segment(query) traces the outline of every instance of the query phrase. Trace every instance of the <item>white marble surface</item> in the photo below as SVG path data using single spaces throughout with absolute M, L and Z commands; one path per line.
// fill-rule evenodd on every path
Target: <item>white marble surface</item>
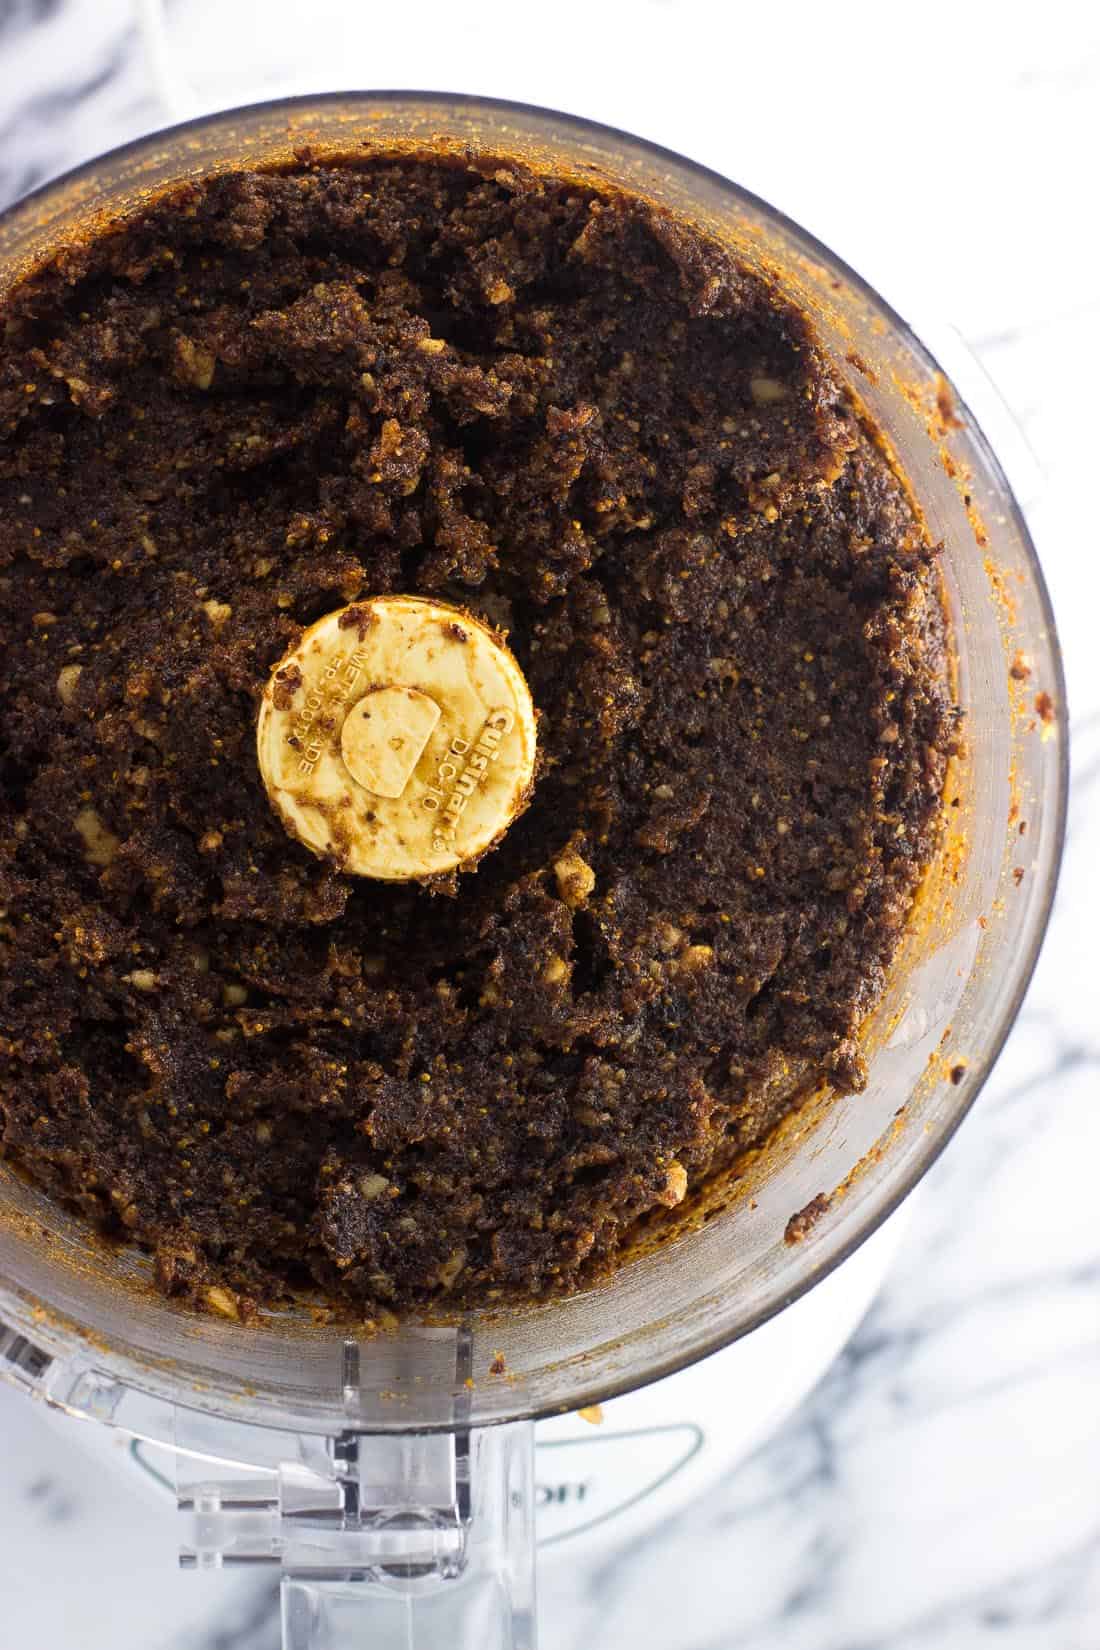
M 1100 20 L 1070 5 L 902 8 L 769 6 L 754 23 L 731 6 L 679 0 L 588 5 L 583 59 L 565 49 L 562 22 L 530 51 L 534 10 L 486 3 L 472 11 L 428 2 L 381 17 L 374 7 L 328 7 L 340 27 L 312 29 L 287 70 L 279 17 L 298 6 L 244 4 L 195 5 L 188 58 L 145 52 L 137 11 L 121 0 L 0 0 L 0 202 L 112 144 L 192 108 L 325 84 L 449 86 L 553 103 L 640 131 L 709 162 L 769 197 L 820 233 L 915 318 L 954 321 L 998 382 L 1047 474 L 1033 522 L 1061 624 L 1075 723 L 1075 770 L 1063 888 L 1037 975 L 1014 1035 L 974 1112 L 928 1181 L 888 1285 L 844 1355 L 778 1436 L 662 1532 L 599 1563 L 549 1569 L 542 1581 L 543 1644 L 553 1650 L 743 1650 L 1096 1650 L 1100 1643 L 1100 1058 L 1095 950 L 1100 911 L 1094 844 L 1100 813 L 1100 671 L 1097 664 L 1096 386 L 1100 384 L 1100 290 L 1094 168 L 1100 149 Z M 6 1650 L 274 1650 L 279 1632 L 268 1582 L 179 1577 L 171 1568 L 172 1514 L 123 1496 L 20 1401 L 1 1394 L 0 1415 L 0 1642 Z M 809 121 L 829 135 L 800 148 Z M 217 45 L 208 17 L 232 27 Z

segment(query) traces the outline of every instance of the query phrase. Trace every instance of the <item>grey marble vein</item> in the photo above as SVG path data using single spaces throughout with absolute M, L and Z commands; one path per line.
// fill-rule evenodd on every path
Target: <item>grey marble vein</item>
M 125 0 L 68 0 L 10 0 L 0 11 L 0 64 L 3 70 L 0 97 L 0 206 L 16 199 L 49 178 L 160 123 L 159 116 L 132 8 Z

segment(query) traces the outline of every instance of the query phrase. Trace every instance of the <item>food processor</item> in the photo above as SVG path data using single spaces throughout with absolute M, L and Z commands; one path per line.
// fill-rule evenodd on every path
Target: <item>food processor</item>
M 622 185 L 690 220 L 784 289 L 811 317 L 836 368 L 888 441 L 942 551 L 965 746 L 949 781 L 946 838 L 921 892 L 884 998 L 862 1032 L 870 1079 L 863 1093 L 819 1098 L 786 1121 L 768 1150 L 635 1252 L 612 1277 L 569 1297 L 446 1321 L 411 1319 L 372 1337 L 291 1309 L 248 1324 L 186 1313 L 153 1290 L 147 1256 L 111 1247 L 0 1164 L 0 1372 L 51 1406 L 128 1436 L 146 1473 L 171 1482 L 182 1512 L 182 1561 L 197 1568 L 265 1561 L 280 1569 L 286 1650 L 331 1650 L 347 1645 L 534 1646 L 536 1491 L 542 1541 L 560 1544 L 667 1509 L 702 1482 L 701 1437 L 729 1434 L 710 1467 L 747 1448 L 814 1380 L 852 1329 L 888 1258 L 892 1214 L 937 1157 L 977 1095 L 1019 1009 L 1045 928 L 1061 850 L 1066 786 L 1064 695 L 1054 622 L 1021 507 L 972 410 L 971 365 L 949 345 L 934 356 L 890 307 L 825 247 L 765 203 L 685 158 L 608 128 L 534 107 L 450 95 L 366 92 L 289 99 L 205 117 L 132 143 L 37 191 L 0 218 L 0 295 L 48 249 L 148 200 L 170 182 L 224 169 L 397 148 L 503 153 L 594 185 Z M 619 1451 L 617 1484 L 596 1493 L 578 1452 Z M 790 1227 L 791 1216 L 814 1202 L 819 1218 Z

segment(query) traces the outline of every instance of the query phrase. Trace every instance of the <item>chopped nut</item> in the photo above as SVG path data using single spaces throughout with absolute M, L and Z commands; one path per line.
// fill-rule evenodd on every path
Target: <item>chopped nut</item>
M 663 783 L 654 787 L 653 792 L 654 797 L 659 800 L 666 801 L 673 800 L 675 793 L 673 786 L 667 783 Z
M 445 1289 L 449 1289 L 454 1283 L 466 1264 L 467 1252 L 464 1246 L 456 1249 L 438 1269 L 437 1276 L 440 1283 Z
M 660 950 L 666 954 L 670 954 L 679 947 L 684 937 L 683 930 L 668 922 L 662 924 L 657 931 L 657 943 Z
M 253 565 L 252 571 L 254 577 L 259 578 L 265 577 L 272 572 L 277 562 L 272 558 L 264 557 L 256 560 Z
M 496 306 L 506 302 L 515 296 L 513 290 L 502 278 L 496 278 L 487 290 L 486 295 L 490 303 Z
M 792 1215 L 785 1226 L 784 1241 L 791 1246 L 804 1241 L 817 1223 L 830 1207 L 830 1198 L 827 1194 L 819 1193 L 801 1210 Z
M 120 839 L 111 832 L 93 807 L 86 806 L 77 813 L 74 822 L 75 828 L 84 841 L 86 859 L 92 864 L 104 867 L 109 866 L 115 859 L 121 846 Z
M 567 978 L 570 971 L 567 963 L 559 956 L 553 955 L 548 960 L 542 972 L 542 979 L 544 983 L 551 985 L 557 984 Z
M 555 864 L 554 869 L 560 895 L 567 905 L 573 908 L 580 906 L 595 888 L 596 879 L 593 869 L 575 851 L 569 850 Z
M 373 1201 L 380 1197 L 390 1186 L 390 1182 L 380 1174 L 372 1172 L 364 1175 L 358 1180 L 358 1189 L 363 1199 L 367 1201 Z
M 223 834 L 220 830 L 212 829 L 206 831 L 200 839 L 198 845 L 198 852 L 205 854 L 213 853 L 221 846 L 224 839 Z
M 675 1207 L 684 1200 L 688 1186 L 688 1177 L 684 1166 L 676 1159 L 668 1167 L 665 1186 L 657 1200 L 667 1207 Z
M 750 392 L 754 401 L 759 405 L 763 405 L 777 402 L 787 398 L 787 388 L 783 383 L 770 377 L 761 376 L 750 379 Z
M 213 625 L 218 628 L 232 616 L 232 605 L 211 598 L 203 603 L 203 609 Z
M 223 1001 L 226 1006 L 242 1006 L 248 999 L 248 990 L 243 986 L 236 983 L 230 983 L 223 986 Z
M 78 664 L 70 664 L 63 667 L 58 674 L 56 686 L 59 697 L 65 706 L 70 706 L 74 701 L 80 677 L 84 668 Z
M 427 337 L 419 340 L 416 346 L 418 350 L 426 354 L 435 355 L 441 353 L 446 348 L 445 340 Z
M 212 1310 L 225 1317 L 235 1320 L 239 1318 L 238 1301 L 228 1290 L 219 1286 L 212 1286 L 205 1291 L 205 1300 Z
M 57 615 L 50 611 L 43 610 L 34 613 L 32 617 L 32 623 L 37 628 L 48 628 L 54 625 L 58 622 Z
M 262 1120 L 256 1124 L 255 1133 L 256 1137 L 261 1144 L 266 1144 L 270 1142 L 273 1137 L 273 1132 L 272 1125 L 267 1120 Z
M 741 680 L 741 674 L 733 658 L 718 656 L 711 658 L 708 662 L 708 668 L 711 674 L 722 679 L 728 679 L 736 685 Z
M 707 968 L 713 963 L 714 955 L 713 947 L 705 944 L 698 944 L 687 947 L 676 960 L 676 968 L 679 973 L 695 973 Z
M 210 387 L 214 374 L 216 359 L 212 353 L 188 338 L 180 336 L 175 341 L 175 350 L 179 375 L 183 380 L 204 391 Z
M 130 984 L 136 989 L 146 992 L 151 992 L 157 988 L 157 976 L 152 970 L 141 969 L 122 976 L 123 980 Z

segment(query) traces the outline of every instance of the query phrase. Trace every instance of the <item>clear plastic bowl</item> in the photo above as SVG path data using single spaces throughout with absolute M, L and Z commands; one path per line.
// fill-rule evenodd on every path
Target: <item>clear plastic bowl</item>
M 819 1281 L 876 1228 L 934 1162 L 976 1097 L 1018 1011 L 1045 930 L 1062 842 L 1066 779 L 1063 681 L 1053 619 L 1028 529 L 997 460 L 971 412 L 906 323 L 835 256 L 781 214 L 716 174 L 626 134 L 538 109 L 459 97 L 360 93 L 277 102 L 204 118 L 127 146 L 38 191 L 0 219 L 0 292 L 48 247 L 148 198 L 170 181 L 221 169 L 288 160 L 297 148 L 343 153 L 406 145 L 504 152 L 591 182 L 616 182 L 686 216 L 779 280 L 812 316 L 838 368 L 888 435 L 943 553 L 968 748 L 957 778 L 951 837 L 867 1036 L 869 1087 L 801 1118 L 714 1218 L 633 1259 L 610 1280 L 584 1293 L 501 1315 L 471 1314 L 459 1329 L 409 1327 L 361 1344 L 298 1313 L 248 1326 L 184 1313 L 150 1288 L 145 1257 L 105 1249 L 74 1219 L 0 1169 L 0 1320 L 54 1363 L 54 1398 L 155 1435 L 158 1403 L 192 1415 L 326 1436 L 348 1428 L 397 1434 L 503 1422 L 576 1408 L 668 1374 L 744 1335 Z M 788 1218 L 818 1194 L 837 1190 L 827 1212 L 797 1246 L 783 1240 Z M 1053 721 L 1036 715 L 1037 693 L 1050 694 Z M 486 1373 L 495 1352 L 505 1354 L 506 1377 Z M 1009 675 L 1018 653 L 1029 661 L 1026 680 Z

